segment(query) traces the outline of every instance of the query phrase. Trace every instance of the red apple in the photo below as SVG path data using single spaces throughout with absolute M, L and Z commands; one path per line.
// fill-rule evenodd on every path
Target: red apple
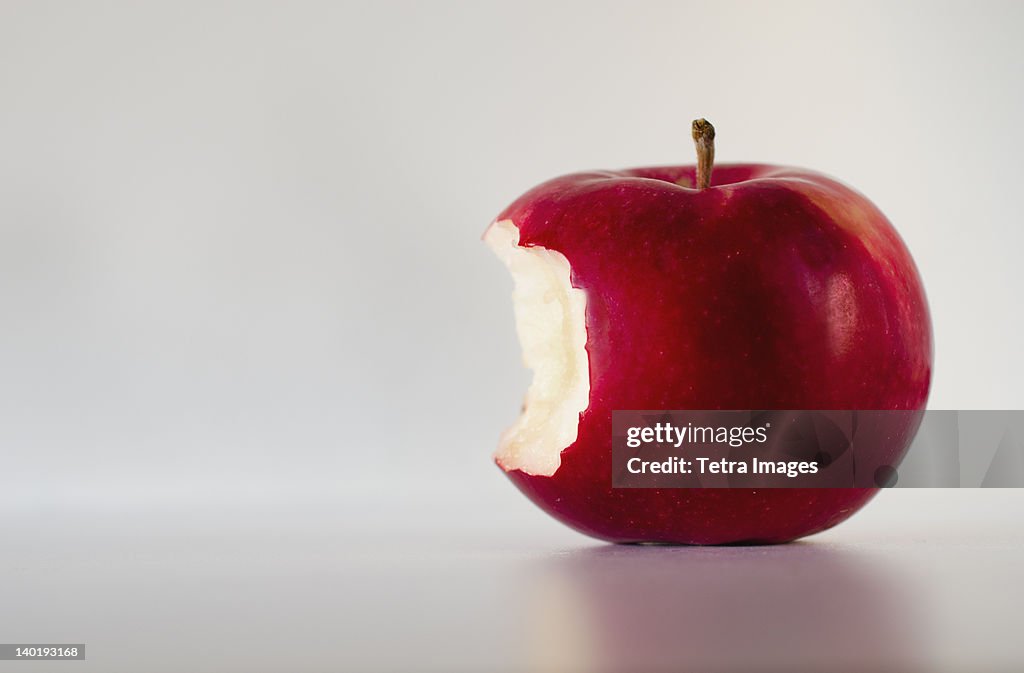
M 931 326 L 923 286 L 909 252 L 885 216 L 866 197 L 830 178 L 808 170 L 756 164 L 713 165 L 713 128 L 701 119 L 693 125 L 699 165 L 579 173 L 550 180 L 524 194 L 499 215 L 483 237 L 512 271 L 517 325 L 526 365 L 535 371 L 521 417 L 503 434 L 495 460 L 522 492 L 555 518 L 586 534 L 609 541 L 705 544 L 784 542 L 825 530 L 848 518 L 873 496 L 877 489 L 624 489 L 611 487 L 612 411 L 635 409 L 923 409 L 927 399 L 932 366 Z M 907 447 L 879 447 L 899 455 Z

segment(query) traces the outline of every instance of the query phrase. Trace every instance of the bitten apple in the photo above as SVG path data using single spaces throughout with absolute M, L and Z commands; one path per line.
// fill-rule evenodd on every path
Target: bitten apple
M 521 417 L 501 437 L 495 460 L 525 495 L 554 517 L 584 533 L 609 541 L 706 544 L 783 542 L 824 530 L 848 518 L 873 496 L 876 489 L 617 489 L 611 487 L 611 411 L 621 409 L 922 409 L 927 401 L 932 367 L 932 334 L 922 283 L 910 254 L 889 221 L 866 197 L 830 178 L 809 170 L 757 164 L 713 165 L 714 129 L 702 119 L 692 129 L 698 152 L 698 165 L 578 173 L 545 182 L 514 201 L 488 228 L 483 238 L 509 268 L 515 280 L 513 301 L 525 364 L 534 372 Z

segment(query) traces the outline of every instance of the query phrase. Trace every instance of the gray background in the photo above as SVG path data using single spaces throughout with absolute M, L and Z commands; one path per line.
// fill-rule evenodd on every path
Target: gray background
M 513 420 L 529 378 L 518 361 L 506 273 L 478 240 L 492 216 L 527 187 L 564 171 L 692 161 L 688 120 L 705 115 L 718 127 L 718 159 L 800 164 L 834 174 L 869 195 L 895 223 L 919 263 L 931 304 L 937 341 L 932 408 L 1022 408 L 1020 209 L 1024 105 L 1024 5 L 1017 3 L 510 3 L 3 2 L 0 14 L 0 491 L 5 596 L 0 605 L 0 641 L 86 641 L 95 670 L 138 670 L 136 654 L 196 630 L 283 657 L 289 650 L 273 636 L 310 634 L 325 646 L 299 662 L 311 669 L 477 668 L 506 651 L 479 635 L 479 650 L 416 628 L 422 616 L 442 635 L 486 624 L 512 635 L 536 620 L 517 606 L 516 583 L 537 585 L 546 573 L 578 575 L 572 560 L 595 548 L 541 515 L 511 488 L 488 459 L 501 429 Z M 960 609 L 999 610 L 997 592 L 1022 547 L 1018 494 L 958 493 L 957 520 L 922 493 L 887 494 L 856 520 L 814 543 L 842 561 L 857 543 L 881 551 L 883 570 L 945 555 L 949 565 L 920 581 L 949 617 L 929 642 L 949 644 Z M 975 597 L 966 584 L 974 561 L 994 570 Z M 1020 654 L 1008 639 L 976 642 L 976 650 Z M 590 613 L 569 599 L 561 625 Z M 625 553 L 611 561 L 643 569 L 648 562 Z M 964 595 L 944 595 L 940 580 L 960 582 Z M 227 670 L 233 651 L 207 647 Z M 123 640 L 148 634 L 134 650 Z

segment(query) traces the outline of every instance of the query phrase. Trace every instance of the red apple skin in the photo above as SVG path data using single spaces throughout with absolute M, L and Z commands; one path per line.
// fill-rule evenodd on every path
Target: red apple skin
M 587 291 L 586 325 L 590 383 L 589 407 L 580 416 L 578 439 L 561 453 L 561 467 L 551 476 L 535 476 L 513 468 L 507 475 L 523 493 L 555 518 L 587 535 L 617 543 L 647 542 L 693 544 L 781 543 L 822 531 L 848 518 L 874 496 L 878 489 L 617 489 L 611 487 L 611 411 L 633 409 L 924 409 L 932 371 L 932 333 L 925 295 L 913 259 L 886 217 L 861 194 L 819 173 L 770 165 L 718 165 L 708 189 L 694 190 L 695 166 L 679 166 L 575 174 L 551 180 L 527 192 L 498 216 L 518 226 L 521 246 L 539 246 L 562 253 L 571 265 L 573 286 Z M 879 448 L 901 458 L 907 445 Z

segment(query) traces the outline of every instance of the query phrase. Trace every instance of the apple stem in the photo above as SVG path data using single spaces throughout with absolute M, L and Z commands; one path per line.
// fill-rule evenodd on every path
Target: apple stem
M 712 124 L 703 118 L 692 121 L 692 136 L 696 147 L 697 159 L 696 181 L 698 190 L 703 190 L 710 186 L 714 160 L 714 146 L 715 130 Z

